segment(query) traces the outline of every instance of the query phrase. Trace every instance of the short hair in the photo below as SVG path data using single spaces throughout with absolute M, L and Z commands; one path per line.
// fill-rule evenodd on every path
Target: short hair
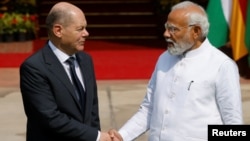
M 183 9 L 187 8 L 191 6 L 195 6 L 199 8 L 200 9 L 202 13 L 194 12 L 190 12 L 190 14 L 188 18 L 188 24 L 191 25 L 199 25 L 202 31 L 200 32 L 202 32 L 202 36 L 205 37 L 207 36 L 209 28 L 209 23 L 208 18 L 206 12 L 203 7 L 197 4 L 190 1 L 185 1 L 180 3 L 179 3 L 175 5 L 171 8 L 171 11 L 177 9 Z
M 51 11 L 50 12 L 46 18 L 46 21 L 45 22 L 48 33 L 50 33 L 52 29 L 54 24 L 56 23 L 60 24 L 64 26 L 67 26 L 69 23 L 71 15 L 70 17 L 69 15 L 70 13 L 66 10 L 60 9 L 56 9 Z

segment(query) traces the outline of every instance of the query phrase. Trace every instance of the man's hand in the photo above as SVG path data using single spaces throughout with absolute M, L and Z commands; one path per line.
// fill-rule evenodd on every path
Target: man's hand
M 123 141 L 123 140 L 122 136 L 118 133 L 119 132 L 114 129 L 112 129 L 108 131 L 109 134 L 112 140 L 113 141 Z
M 111 136 L 106 132 L 101 132 L 100 139 L 100 141 L 112 141 Z

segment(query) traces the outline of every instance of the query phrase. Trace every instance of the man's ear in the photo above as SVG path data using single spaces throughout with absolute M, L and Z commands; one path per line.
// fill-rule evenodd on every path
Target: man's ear
M 62 35 L 62 25 L 58 24 L 54 24 L 53 29 L 53 31 L 54 35 L 60 38 Z
M 202 34 L 200 26 L 194 26 L 193 29 L 193 35 L 194 39 L 196 39 L 202 36 L 200 35 Z

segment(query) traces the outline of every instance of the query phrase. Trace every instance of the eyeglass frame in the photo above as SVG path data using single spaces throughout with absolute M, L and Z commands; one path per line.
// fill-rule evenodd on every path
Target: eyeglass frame
M 169 31 L 169 33 L 174 34 L 175 34 L 176 31 L 180 31 L 180 30 L 188 27 L 195 26 L 195 24 L 191 24 L 186 26 L 180 27 L 172 26 L 168 26 L 170 25 L 166 23 L 165 25 L 164 23 L 165 29 Z

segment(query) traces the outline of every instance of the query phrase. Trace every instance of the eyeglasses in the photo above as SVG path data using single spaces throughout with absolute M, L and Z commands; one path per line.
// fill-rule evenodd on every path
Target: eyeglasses
M 186 28 L 191 26 L 195 26 L 196 25 L 191 25 L 180 27 L 179 28 L 174 26 L 168 25 L 170 24 L 165 24 L 165 29 L 169 31 L 169 33 L 174 34 L 177 32 L 175 31 L 180 31 L 181 29 Z

